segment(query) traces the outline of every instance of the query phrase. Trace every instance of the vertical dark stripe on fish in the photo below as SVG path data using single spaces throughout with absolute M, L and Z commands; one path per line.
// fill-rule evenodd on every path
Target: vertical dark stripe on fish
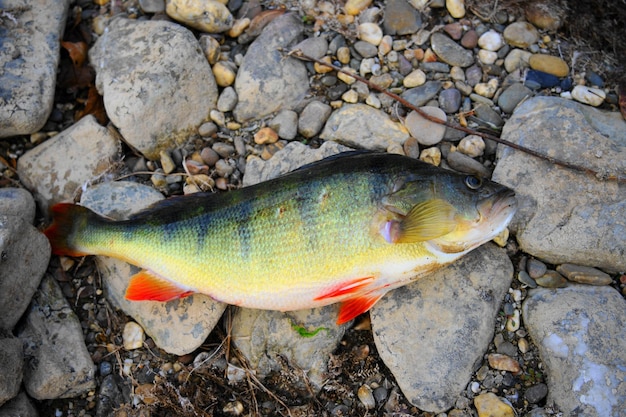
M 251 245 L 252 237 L 250 222 L 246 221 L 239 221 L 237 224 L 237 229 L 239 241 L 239 251 L 241 258 L 245 261 L 249 260 L 252 249 Z M 234 216 L 236 221 L 236 219 L 249 219 L 253 209 L 252 205 L 254 200 L 250 200 L 239 203 L 235 208 L 240 212 Z
M 205 247 L 206 239 L 211 226 L 210 215 L 201 215 L 196 218 L 200 219 L 198 228 L 191 229 L 196 231 L 196 256 L 202 256 L 205 252 Z

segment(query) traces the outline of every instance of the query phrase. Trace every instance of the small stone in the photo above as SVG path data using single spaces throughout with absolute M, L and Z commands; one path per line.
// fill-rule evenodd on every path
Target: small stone
M 591 285 L 608 285 L 612 283 L 612 279 L 611 276 L 595 268 L 571 264 L 562 264 L 557 267 L 557 271 L 571 281 Z
M 385 18 L 383 24 L 384 32 L 389 35 L 406 35 L 413 34 L 419 30 L 422 25 L 422 21 L 420 13 L 405 0 L 387 0 L 385 6 Z
M 582 103 L 587 104 L 593 106 L 598 106 L 603 103 L 606 97 L 606 93 L 602 89 L 590 87 L 579 85 L 574 87 L 571 93 L 573 99 Z
M 265 127 L 256 132 L 254 136 L 254 142 L 261 145 L 274 143 L 278 141 L 279 135 L 273 129 L 269 127 Z
M 473 401 L 478 413 L 478 417 L 515 417 L 515 414 L 512 408 L 493 393 L 485 393 L 477 396 Z
M 349 15 L 357 16 L 361 12 L 369 7 L 373 0 L 348 0 L 344 7 L 345 12 Z
M 534 70 L 528 70 L 525 77 L 524 84 L 527 87 L 535 90 L 541 88 L 551 88 L 559 85 L 560 81 L 558 77 L 552 74 L 547 73 L 542 71 Z
M 347 103 L 349 103 L 354 104 L 358 102 L 358 93 L 355 91 L 351 89 L 342 95 L 342 99 Z
M 531 278 L 529 274 L 525 271 L 520 271 L 518 274 L 518 279 L 522 284 L 526 285 L 531 288 L 536 288 L 537 284 L 534 279 Z
M 527 353 L 529 349 L 529 343 L 527 339 L 522 337 L 523 338 L 518 339 L 518 347 L 519 351 L 523 354 Z
M 446 129 L 444 125 L 427 120 L 415 111 L 413 111 L 405 118 L 405 126 L 413 137 L 415 137 L 420 144 L 426 146 L 431 146 L 437 144 L 443 139 Z M 428 106 L 424 106 L 419 109 L 428 115 L 447 122 L 447 117 L 444 111 L 436 107 Z
M 392 50 L 393 40 L 391 36 L 389 35 L 384 35 L 378 47 L 378 53 L 382 56 L 386 56 Z
M 215 165 L 215 169 L 217 174 L 221 177 L 226 178 L 231 175 L 234 171 L 234 167 L 229 164 L 226 160 L 222 159 L 219 159 Z
M 499 86 L 499 82 L 497 78 L 493 78 L 486 83 L 479 83 L 474 86 L 474 91 L 481 96 L 489 98 L 492 98 L 495 94 Z
M 498 58 L 498 54 L 496 52 L 490 51 L 484 49 L 480 49 L 478 53 L 478 58 L 480 62 L 486 65 L 491 65 L 495 63 Z
M 511 73 L 517 69 L 521 69 L 525 68 L 529 66 L 529 60 L 532 55 L 531 52 L 520 49 L 515 48 L 510 51 L 505 58 L 504 63 L 505 70 L 509 73 Z
M 344 46 L 337 49 L 337 59 L 344 65 L 349 63 L 351 58 L 350 49 Z
M 296 137 L 297 133 L 298 119 L 298 115 L 295 111 L 289 110 L 281 110 L 268 124 L 268 126 L 275 130 L 280 138 L 287 140 L 292 140 Z
M 215 77 L 216 83 L 221 87 L 226 87 L 231 85 L 234 83 L 236 75 L 236 70 L 234 64 L 227 61 L 219 61 L 213 66 L 212 70 Z
M 210 167 L 214 166 L 217 161 L 218 161 L 220 157 L 219 154 L 212 149 L 208 147 L 204 147 L 201 152 L 200 155 L 204 163 Z
M 343 72 L 339 72 L 337 75 L 337 78 L 342 81 L 347 85 L 351 85 L 356 82 L 355 78 Z M 357 72 L 353 69 L 349 67 L 344 67 L 343 70 L 349 73 L 355 73 Z
M 172 172 L 176 169 L 176 165 L 171 156 L 166 151 L 162 150 L 159 155 L 160 155 L 160 159 L 161 165 L 165 174 L 168 174 Z
M 526 389 L 524 394 L 524 398 L 531 404 L 537 404 L 546 397 L 548 393 L 548 389 L 547 385 L 543 383 L 539 383 Z
M 366 99 L 365 102 L 366 104 L 378 109 L 382 108 L 381 102 L 377 95 L 374 93 L 370 93 Z
M 439 166 L 441 162 L 441 150 L 437 147 L 431 147 L 425 149 L 421 151 L 419 158 L 422 161 L 430 164 L 435 166 Z
M 442 61 L 450 65 L 464 67 L 462 68 L 468 67 L 474 63 L 474 56 L 473 52 L 464 48 L 446 35 L 442 33 L 436 32 L 431 35 L 431 46 L 437 57 Z
M 466 155 L 459 152 L 449 152 L 447 159 L 448 164 L 455 170 L 457 171 L 475 175 L 482 177 L 490 177 L 490 172 L 481 163 L 470 157 Z
M 465 0 L 446 0 L 445 4 L 448 11 L 453 18 L 458 19 L 465 17 Z
M 490 367 L 497 370 L 501 370 L 510 372 L 517 375 L 521 370 L 519 363 L 514 359 L 507 355 L 495 353 L 495 354 L 488 354 L 488 360 Z
M 550 55 L 544 54 L 533 54 L 529 60 L 529 64 L 531 68 L 536 70 L 545 72 L 556 76 L 560 78 L 569 75 L 569 68 L 566 62 L 562 59 L 558 57 Z
M 416 69 L 410 73 L 404 78 L 403 83 L 404 87 L 408 88 L 412 88 L 417 87 L 423 85 L 426 81 L 426 74 L 420 69 Z
M 458 22 L 454 22 L 452 23 L 446 24 L 443 28 L 443 29 L 452 39 L 457 40 L 461 39 L 461 38 L 463 34 L 463 26 Z
M 224 113 L 216 109 L 214 109 L 209 112 L 209 118 L 217 125 L 221 127 L 225 127 L 226 119 Z
M 483 49 L 488 51 L 492 51 L 494 52 L 499 50 L 505 43 L 503 38 L 501 34 L 493 30 L 489 30 L 481 35 L 478 41 L 478 46 Z
M 507 319 L 506 326 L 506 330 L 510 332 L 514 332 L 518 330 L 520 326 L 520 314 L 519 310 L 515 309 L 512 315 L 510 315 Z
M 378 53 L 378 48 L 372 44 L 368 42 L 360 40 L 354 43 L 354 47 L 357 52 L 364 58 L 369 58 L 376 57 Z
M 526 269 L 530 277 L 534 279 L 538 278 L 544 275 L 547 270 L 547 266 L 542 262 L 534 258 L 530 258 L 527 262 Z
M 363 385 L 357 390 L 357 395 L 362 404 L 369 410 L 375 408 L 376 404 L 375 398 L 374 398 L 372 389 L 367 385 Z
M 448 89 L 444 90 L 440 93 L 438 103 L 439 101 L 439 106 L 444 112 L 448 114 L 452 114 L 456 113 L 459 109 L 461 104 L 461 99 L 462 99 L 460 90 L 453 88 Z
M 526 18 L 532 24 L 541 29 L 545 29 L 551 31 L 555 31 L 561 27 L 564 22 L 564 14 L 566 13 L 563 8 L 561 3 L 547 0 L 549 1 L 538 1 L 530 2 L 524 6 L 524 10 Z
M 210 65 L 216 64 L 219 60 L 221 52 L 219 41 L 212 36 L 208 35 L 201 35 L 199 39 L 199 43 L 206 58 Z
M 510 25 L 504 30 L 503 35 L 506 42 L 512 46 L 520 48 L 527 48 L 537 42 L 539 38 L 539 33 L 533 25 L 527 22 L 515 22 Z
M 326 121 L 332 112 L 332 108 L 328 105 L 319 101 L 313 100 L 302 110 L 298 123 L 298 132 L 306 138 L 310 138 L 318 134 L 324 125 Z
M 417 159 L 419 158 L 420 154 L 419 145 L 416 139 L 412 137 L 410 137 L 404 142 L 403 146 L 403 150 L 405 155 L 412 158 Z
M 461 140 L 457 146 L 457 150 L 473 158 L 480 156 L 484 153 L 485 147 L 485 143 L 483 139 L 479 136 L 475 135 L 469 135 Z
M 249 18 L 245 17 L 244 18 L 235 20 L 231 28 L 227 33 L 227 35 L 233 38 L 236 38 L 242 34 L 249 26 L 251 21 Z
M 544 275 L 535 279 L 536 282 L 539 286 L 547 288 L 563 288 L 567 287 L 567 280 L 560 274 L 556 271 L 552 270 L 548 270 Z
M 224 113 L 232 111 L 236 106 L 238 99 L 237 94 L 235 90 L 232 86 L 227 86 L 222 92 L 219 97 L 217 103 L 217 108 L 219 111 Z M 210 135 L 201 135 L 204 136 L 212 136 Z M 216 130 L 213 134 L 217 132 L 217 126 Z
M 138 324 L 136 322 L 130 321 L 125 324 L 122 335 L 124 348 L 127 350 L 132 350 L 137 349 L 142 347 L 145 339 L 144 329 Z
M 332 72 L 333 70 L 332 68 L 328 66 L 321 63 L 315 62 L 314 65 L 314 69 L 316 73 L 321 74 L 326 74 Z M 328 64 L 332 64 L 332 60 L 329 56 L 325 56 L 320 59 L 321 62 Z
M 521 83 L 515 83 L 501 93 L 498 99 L 498 104 L 502 111 L 506 113 L 512 113 L 519 103 L 528 97 L 532 96 L 532 91 Z
M 227 158 L 234 154 L 235 150 L 234 146 L 230 144 L 222 142 L 217 142 L 213 144 L 212 149 L 214 151 L 218 154 L 223 158 Z
M 381 43 L 383 35 L 383 31 L 377 24 L 373 23 L 363 23 L 357 26 L 358 38 L 362 40 L 370 43 L 377 46 Z
M 503 248 L 506 247 L 510 233 L 508 228 L 506 228 L 492 239 L 493 242 L 499 246 Z
M 211 122 L 207 122 L 209 123 L 204 123 L 198 127 L 198 134 L 203 137 L 210 137 L 216 134 L 218 130 L 218 126 Z
M 467 49 L 471 49 L 475 48 L 478 44 L 478 35 L 476 31 L 472 29 L 471 29 L 464 34 L 461 39 L 461 45 Z
M 214 0 L 198 0 L 194 1 L 180 0 L 168 0 L 166 6 L 166 12 L 171 18 L 201 31 L 209 33 L 218 33 L 227 31 L 233 26 L 233 18 L 230 12 L 226 6 L 218 1 Z

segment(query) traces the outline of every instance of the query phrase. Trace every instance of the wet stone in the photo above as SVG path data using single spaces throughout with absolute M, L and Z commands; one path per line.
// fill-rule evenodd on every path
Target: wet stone
M 546 384 L 540 383 L 530 387 L 524 392 L 524 397 L 527 401 L 532 404 L 537 404 L 547 396 L 548 392 L 548 388 Z
M 563 288 L 567 286 L 567 280 L 560 274 L 556 271 L 552 270 L 547 270 L 545 274 L 535 279 L 536 282 L 539 286 L 547 288 Z
M 518 274 L 518 279 L 522 284 L 526 285 L 531 288 L 536 288 L 537 284 L 534 279 L 531 278 L 529 274 L 525 271 L 520 271 Z
M 547 266 L 542 262 L 533 258 L 527 260 L 526 269 L 529 276 L 534 279 L 538 278 L 544 275 L 547 270 Z

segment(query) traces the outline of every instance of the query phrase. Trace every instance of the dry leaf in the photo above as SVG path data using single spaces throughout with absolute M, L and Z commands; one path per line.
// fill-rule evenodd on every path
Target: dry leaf
M 86 60 L 88 48 L 87 44 L 84 42 L 72 42 L 62 41 L 61 44 L 62 47 L 67 50 L 73 63 L 75 68 L 79 68 L 83 66 Z
M 100 96 L 97 90 L 94 85 L 91 85 L 89 89 L 88 96 L 83 109 L 79 110 L 75 113 L 75 120 L 78 121 L 83 117 L 87 115 L 92 114 L 97 120 L 101 125 L 105 125 L 108 119 L 106 113 L 104 105 L 102 96 Z

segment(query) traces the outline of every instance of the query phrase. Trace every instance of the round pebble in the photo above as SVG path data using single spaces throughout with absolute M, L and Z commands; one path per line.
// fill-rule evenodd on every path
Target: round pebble
M 496 52 L 490 51 L 484 49 L 480 49 L 478 53 L 478 58 L 483 64 L 487 65 L 491 65 L 495 63 L 498 58 L 498 54 Z
M 510 372 L 516 374 L 520 372 L 521 368 L 518 361 L 507 355 L 495 353 L 488 355 L 488 362 L 490 367 L 497 370 L 501 370 Z
M 469 135 L 461 140 L 457 146 L 457 150 L 473 158 L 480 156 L 484 153 L 485 147 L 485 143 L 483 139 L 479 136 L 475 135 Z
M 208 147 L 204 147 L 200 153 L 200 155 L 202 159 L 205 164 L 211 167 L 215 165 L 215 164 L 219 159 L 220 157 L 218 153 L 212 149 Z
M 544 54 L 533 54 L 529 59 L 529 64 L 531 68 L 540 71 L 550 74 L 560 78 L 569 75 L 569 67 L 566 62 L 562 59 L 558 57 L 550 55 Z
M 176 165 L 169 153 L 163 150 L 159 153 L 161 165 L 164 172 L 166 174 L 172 173 L 176 168 Z
M 143 329 L 140 325 L 135 322 L 130 321 L 125 324 L 122 335 L 123 345 L 126 350 L 132 350 L 137 349 L 142 347 L 145 339 L 145 334 Z
M 538 278 L 542 276 L 546 273 L 547 269 L 546 264 L 534 258 L 531 258 L 527 260 L 526 269 L 529 276 L 534 279 Z
M 206 137 L 210 137 L 217 133 L 218 129 L 217 125 L 215 123 L 209 122 L 208 123 L 204 123 L 198 127 L 198 134 L 201 136 Z
M 472 29 L 471 29 L 464 34 L 461 39 L 461 45 L 467 49 L 471 49 L 475 48 L 478 44 L 478 35 L 476 31 Z
M 519 310 L 516 309 L 507 319 L 506 326 L 506 330 L 512 332 L 514 332 L 518 330 L 520 326 L 520 314 Z
M 556 271 L 548 270 L 544 275 L 535 279 L 536 282 L 539 286 L 549 288 L 563 288 L 567 286 L 567 280 L 560 274 Z
M 381 28 L 377 24 L 373 23 L 361 23 L 357 28 L 358 38 L 371 44 L 377 46 L 381 43 L 383 37 L 383 33 Z
M 217 174 L 221 177 L 227 177 L 233 173 L 234 171 L 234 167 L 232 167 L 226 160 L 222 159 L 219 159 L 215 165 L 215 169 Z
M 489 98 L 492 98 L 495 94 L 499 86 L 499 82 L 497 78 L 493 78 L 486 83 L 479 83 L 474 86 L 474 90 L 478 95 Z
M 357 15 L 364 10 L 367 9 L 372 2 L 372 0 L 348 0 L 344 7 L 345 12 L 349 15 Z
M 426 119 L 413 110 L 405 119 L 405 125 L 412 136 L 416 138 L 419 144 L 426 146 L 431 146 L 440 142 L 444 136 L 446 128 L 444 125 L 436 123 Z M 425 106 L 420 109 L 427 114 L 443 121 L 448 120 L 445 112 L 437 107 L 429 106 Z
M 537 404 L 546 397 L 548 393 L 548 389 L 547 385 L 543 383 L 540 383 L 535 385 L 528 388 L 525 392 L 524 397 L 529 403 L 533 404 Z
M 423 85 L 426 81 L 426 74 L 420 69 L 416 69 L 410 73 L 405 77 L 403 81 L 403 85 L 407 88 L 412 88 L 417 87 Z
M 518 348 L 522 354 L 527 353 L 529 349 L 529 343 L 527 339 L 522 337 L 523 338 L 518 339 Z
M 213 144 L 212 149 L 223 158 L 226 158 L 234 154 L 235 150 L 234 146 L 230 144 L 222 142 L 217 142 Z
M 236 69 L 233 63 L 222 61 L 218 61 L 212 68 L 213 74 L 215 78 L 217 84 L 221 87 L 226 87 L 232 85 L 235 79 L 236 75 Z
M 499 50 L 505 43 L 503 38 L 501 34 L 493 30 L 489 30 L 481 35 L 478 41 L 478 46 L 483 49 L 488 51 L 492 51 L 494 52 Z
M 368 409 L 371 409 L 375 408 L 376 404 L 372 389 L 367 385 L 363 385 L 357 390 L 357 395 L 362 404 Z
M 428 163 L 435 166 L 439 166 L 441 163 L 441 155 L 442 157 L 441 150 L 437 147 L 431 147 L 423 150 L 420 154 L 419 159 L 424 162 Z
M 533 25 L 527 22 L 515 22 L 505 28 L 503 35 L 506 42 L 512 46 L 520 48 L 527 48 L 531 45 L 535 44 L 539 39 L 539 33 Z
M 446 8 L 450 14 L 454 18 L 459 19 L 465 16 L 465 0 L 446 0 L 445 4 Z
M 279 138 L 278 134 L 270 127 L 266 127 L 259 130 L 254 136 L 254 142 L 261 145 L 273 143 L 277 142 Z
M 520 271 L 518 274 L 518 279 L 522 284 L 526 285 L 531 288 L 535 288 L 537 287 L 537 283 L 530 276 L 526 271 Z

